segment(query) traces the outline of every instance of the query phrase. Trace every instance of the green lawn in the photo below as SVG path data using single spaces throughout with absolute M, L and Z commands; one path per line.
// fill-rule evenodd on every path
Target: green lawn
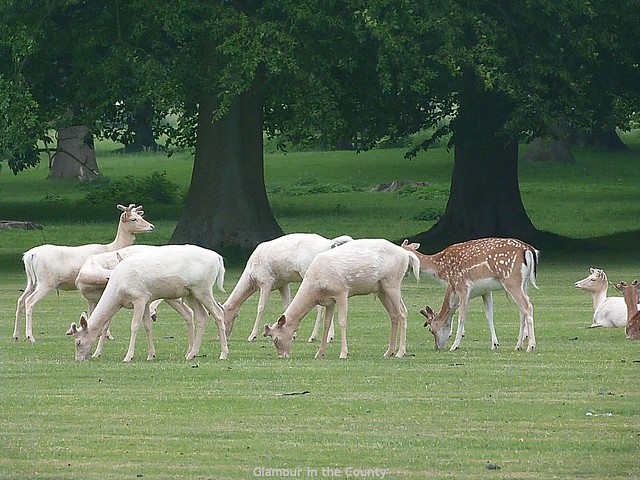
M 36 344 L 12 341 L 15 302 L 26 282 L 19 255 L 28 248 L 45 242 L 73 244 L 112 240 L 118 212 L 107 208 L 95 219 L 89 207 L 79 208 L 82 192 L 72 183 L 46 182 L 43 166 L 15 177 L 5 168 L 0 173 L 0 217 L 37 221 L 46 227 L 40 231 L 0 231 L 0 305 L 4 313 L 0 326 L 0 479 L 211 479 L 316 478 L 457 479 L 462 478 L 499 479 L 640 478 L 640 343 L 627 340 L 622 329 L 589 329 L 592 312 L 590 296 L 573 288 L 573 282 L 586 276 L 591 265 L 604 268 L 612 281 L 640 278 L 637 251 L 542 252 L 537 289 L 532 291 L 538 349 L 530 354 L 512 351 L 517 337 L 517 308 L 505 295 L 495 294 L 495 326 L 502 345 L 493 353 L 480 299 L 473 301 L 460 351 L 436 351 L 417 310 L 426 304 L 439 307 L 444 289 L 431 279 L 405 280 L 403 295 L 409 310 L 408 355 L 402 359 L 383 359 L 391 325 L 380 303 L 368 297 L 352 297 L 349 312 L 349 360 L 338 360 L 339 342 L 332 343 L 322 361 L 313 358 L 317 345 L 306 343 L 314 317 L 305 319 L 289 360 L 279 360 L 267 339 L 245 342 L 255 317 L 257 295 L 244 305 L 230 341 L 230 359 L 220 362 L 214 325 L 210 322 L 200 356 L 190 362 L 183 360 L 188 344 L 183 320 L 164 305 L 154 328 L 157 358 L 147 363 L 145 335 L 141 331 L 133 363 L 122 364 L 128 341 L 131 311 L 120 311 L 111 325 L 116 339 L 107 343 L 103 357 L 84 363 L 73 362 L 73 341 L 63 334 L 85 306 L 76 291 L 51 294 L 34 309 Z M 409 162 L 397 150 L 356 153 L 341 152 L 272 154 L 266 157 L 267 186 L 276 217 L 285 231 L 312 231 L 331 236 L 402 238 L 426 229 L 432 223 L 415 217 L 445 208 L 452 157 L 443 149 Z M 638 144 L 628 153 L 609 156 L 582 150 L 575 165 L 521 164 L 521 181 L 524 204 L 537 227 L 577 238 L 599 238 L 604 246 L 635 245 L 640 223 L 636 175 Z M 106 176 L 145 175 L 161 170 L 185 189 L 190 179 L 190 159 L 185 155 L 175 157 L 102 155 L 98 161 Z M 138 238 L 141 243 L 165 243 L 171 234 L 179 207 L 145 204 L 146 217 L 159 226 L 156 232 Z M 430 186 L 401 195 L 368 192 L 377 183 L 400 179 L 429 181 Z M 225 283 L 227 293 L 213 292 L 223 301 L 236 283 L 243 265 L 230 262 Z M 271 323 L 282 311 L 276 291 L 265 314 Z M 328 185 L 328 192 L 294 196 L 302 189 L 316 189 Z

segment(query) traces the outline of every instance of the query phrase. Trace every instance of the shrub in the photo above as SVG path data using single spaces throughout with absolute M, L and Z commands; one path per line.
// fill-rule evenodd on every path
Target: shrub
M 86 190 L 85 201 L 90 204 L 97 205 L 109 202 L 114 202 L 127 205 L 131 203 L 140 204 L 175 204 L 183 201 L 178 185 L 167 179 L 166 172 L 153 172 L 150 176 L 138 178 L 129 175 L 120 180 L 114 180 L 104 177 L 100 177 L 80 185 Z
M 420 213 L 414 216 L 413 219 L 419 221 L 437 221 L 442 217 L 443 212 L 437 209 L 433 208 L 429 208 Z
M 350 193 L 348 192 L 360 191 L 356 188 L 348 185 L 338 184 L 321 183 L 315 178 L 300 178 L 296 183 L 288 187 L 284 187 L 280 185 L 271 188 L 268 193 L 272 194 L 276 193 L 287 196 L 300 196 L 312 194 L 339 193 Z

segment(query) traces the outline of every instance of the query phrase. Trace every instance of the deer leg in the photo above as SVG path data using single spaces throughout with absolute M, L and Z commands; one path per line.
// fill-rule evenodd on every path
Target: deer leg
M 332 326 L 333 316 L 335 308 L 335 303 L 332 302 L 322 309 L 324 313 L 324 325 L 323 334 L 321 340 L 320 346 L 314 358 L 320 358 L 325 355 L 327 346 L 328 340 Z
M 495 331 L 493 313 L 493 296 L 491 291 L 490 291 L 483 295 L 482 295 L 485 311 L 485 315 L 487 319 L 490 331 L 491 337 L 491 350 L 493 350 L 500 345 Z
M 525 336 L 528 336 L 528 341 L 527 352 L 532 351 L 536 346 L 533 318 L 533 307 L 526 293 L 521 288 L 519 291 L 513 292 L 509 292 L 512 297 L 519 307 L 520 325 L 519 334 L 515 349 L 516 350 L 522 350 Z
M 383 356 L 388 357 L 393 356 L 398 342 L 397 338 L 398 326 L 400 331 L 400 338 L 397 352 L 394 356 L 403 357 L 406 353 L 407 310 L 402 298 L 399 290 L 394 290 L 387 292 L 383 291 L 379 292 L 378 297 L 390 316 L 391 322 L 391 330 L 389 347 Z
M 20 296 L 17 302 L 17 306 L 16 310 L 15 321 L 13 336 L 13 340 L 19 340 L 20 336 L 19 332 L 20 324 L 23 312 L 25 309 L 25 304 L 26 298 L 32 294 L 35 289 L 35 287 L 32 283 L 28 283 L 24 291 Z
M 204 335 L 205 328 L 206 326 L 207 314 L 199 300 L 195 297 L 187 296 L 186 300 L 190 308 L 192 309 L 194 318 L 195 330 L 194 339 L 185 357 L 186 360 L 192 360 L 199 352 Z
M 320 326 L 322 324 L 325 317 L 325 308 L 319 305 L 317 308 L 317 314 L 316 319 L 312 333 L 308 340 L 309 344 L 317 340 Z M 332 341 L 335 335 L 335 330 L 334 326 L 333 317 L 331 317 L 331 323 L 328 336 L 328 342 Z
M 338 323 L 340 328 L 341 334 L 341 346 L 340 359 L 346 359 L 348 355 L 348 351 L 346 329 L 347 325 L 348 303 L 348 299 L 347 294 L 345 291 L 343 294 L 336 297 L 336 305 L 338 309 Z M 327 320 L 325 320 L 325 330 L 327 330 Z
M 145 307 L 142 319 L 144 329 L 146 333 L 147 339 L 148 354 L 147 359 L 149 361 L 154 359 L 156 355 L 151 323 L 151 317 L 149 308 L 148 303 Z
M 247 340 L 251 342 L 257 338 L 264 314 L 264 311 L 271 292 L 272 285 L 261 285 L 256 318 L 253 328 Z
M 189 351 L 192 349 L 194 341 L 194 328 L 193 311 L 186 305 L 184 303 L 182 299 L 165 299 L 166 303 L 173 308 L 176 312 L 180 314 L 185 321 L 187 326 L 188 339 L 189 345 Z
M 205 295 L 202 298 L 202 303 L 207 310 L 213 317 L 216 323 L 221 349 L 219 359 L 223 360 L 227 358 L 229 353 L 227 338 L 224 321 L 224 310 L 219 302 L 216 301 L 211 294 Z M 204 319 L 206 324 L 206 310 Z M 204 334 L 204 327 L 202 330 L 202 334 Z M 201 345 L 197 344 L 198 348 Z M 197 342 L 197 335 L 196 337 L 196 344 Z
M 47 295 L 52 289 L 46 287 L 42 287 L 40 282 L 32 293 L 25 298 L 24 303 L 25 307 L 26 327 L 26 338 L 32 342 L 35 342 L 35 339 L 33 335 L 32 328 L 33 323 L 32 318 L 32 313 L 33 309 L 37 303 Z
M 143 321 L 144 312 L 146 308 L 146 302 L 142 304 L 138 303 L 134 303 L 133 313 L 131 325 L 131 333 L 129 345 L 128 350 L 123 360 L 123 362 L 127 363 L 131 361 L 134 355 L 137 332 L 140 326 Z
M 317 308 L 317 312 L 316 319 L 314 325 L 313 331 L 308 339 L 308 343 L 310 343 L 314 342 L 317 338 L 319 332 L 319 328 L 322 321 L 324 317 L 323 312 L 324 314 L 324 310 L 323 307 L 319 305 Z
M 460 346 L 464 330 L 464 324 L 468 309 L 469 298 L 468 297 L 468 292 L 464 292 L 464 294 L 459 295 L 459 301 L 458 322 L 455 340 L 450 349 L 450 351 L 456 351 Z

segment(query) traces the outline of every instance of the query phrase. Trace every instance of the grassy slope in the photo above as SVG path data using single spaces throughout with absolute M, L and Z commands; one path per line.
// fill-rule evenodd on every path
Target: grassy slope
M 218 362 L 219 347 L 210 324 L 202 354 L 195 362 L 185 362 L 186 336 L 178 316 L 165 307 L 154 329 L 158 358 L 146 363 L 146 344 L 140 339 L 134 362 L 123 365 L 131 312 L 121 311 L 112 324 L 116 340 L 107 344 L 103 358 L 80 364 L 72 362 L 73 342 L 62 334 L 84 306 L 75 292 L 48 296 L 35 310 L 36 345 L 12 341 L 14 303 L 24 282 L 19 253 L 44 241 L 70 244 L 111 239 L 115 229 L 115 209 L 95 222 L 70 201 L 82 195 L 71 185 L 46 182 L 41 168 L 15 177 L 0 171 L 0 218 L 30 218 L 36 211 L 44 232 L 0 232 L 0 305 L 5 313 L 0 321 L 0 479 L 255 478 L 254 468 L 302 468 L 302 478 L 310 478 L 307 468 L 319 478 L 346 478 L 346 467 L 390 469 L 385 478 L 634 478 L 640 476 L 638 461 L 640 430 L 638 375 L 640 367 L 640 344 L 626 340 L 621 330 L 590 329 L 591 299 L 571 287 L 574 281 L 585 276 L 593 262 L 608 271 L 612 280 L 638 277 L 638 257 L 636 252 L 564 255 L 543 252 L 537 290 L 532 291 L 539 349 L 531 354 L 511 351 L 517 335 L 516 307 L 502 295 L 495 295 L 496 327 L 502 346 L 495 352 L 489 351 L 489 334 L 479 300 L 474 301 L 460 352 L 433 352 L 431 336 L 422 327 L 417 308 L 441 301 L 443 289 L 433 281 L 405 282 L 404 295 L 409 311 L 409 355 L 403 359 L 382 359 L 390 327 L 381 305 L 367 297 L 352 298 L 349 314 L 350 360 L 338 361 L 339 344 L 331 344 L 326 360 L 313 360 L 316 345 L 304 343 L 313 319 L 306 319 L 290 360 L 276 360 L 273 346 L 262 339 L 253 344 L 243 341 L 253 322 L 257 299 L 252 297 L 243 309 L 230 344 L 230 360 Z M 408 163 L 394 150 L 355 155 L 342 153 L 270 155 L 267 159 L 268 188 L 303 183 L 345 184 L 365 189 L 380 182 L 401 179 L 430 180 L 426 201 L 413 196 L 359 192 L 322 194 L 295 197 L 274 193 L 270 199 L 284 231 L 316 231 L 325 235 L 379 236 L 395 239 L 425 229 L 428 224 L 413 218 L 428 208 L 443 208 L 451 160 L 444 150 Z M 628 231 L 605 241 L 625 243 L 640 229 L 639 205 L 633 201 L 635 151 L 622 157 L 581 152 L 577 166 L 523 165 L 521 169 L 524 202 L 537 227 L 576 237 L 603 237 Z M 188 157 L 171 160 L 144 156 L 127 163 L 130 173 L 143 176 L 154 170 L 167 170 L 170 177 L 186 187 L 190 174 Z M 163 243 L 176 223 L 167 215 L 155 233 L 139 239 L 144 243 Z M 122 175 L 122 157 L 109 155 L 100 159 L 101 169 L 108 175 Z M 225 284 L 230 292 L 243 266 L 231 264 Z M 282 309 L 275 297 L 269 304 L 266 318 L 275 319 Z M 163 216 L 162 206 L 146 206 L 148 219 Z M 340 469 L 340 475 L 324 476 L 323 467 Z M 58 203 L 40 201 L 48 195 L 57 195 Z M 284 396 L 278 394 L 305 391 L 309 394 Z M 500 466 L 500 470 L 486 469 L 488 463 Z

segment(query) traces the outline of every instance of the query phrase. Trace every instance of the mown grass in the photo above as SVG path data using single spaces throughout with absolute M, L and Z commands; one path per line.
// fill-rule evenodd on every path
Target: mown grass
M 257 298 L 251 298 L 243 308 L 230 343 L 230 359 L 220 362 L 213 325 L 209 325 L 200 358 L 185 362 L 186 340 L 183 323 L 173 311 L 163 306 L 154 330 L 158 358 L 147 363 L 144 335 L 140 334 L 134 362 L 122 364 L 129 334 L 130 311 L 120 311 L 111 326 L 116 340 L 108 343 L 102 358 L 83 363 L 73 362 L 73 342 L 63 334 L 85 305 L 76 292 L 52 293 L 35 308 L 36 344 L 12 341 L 14 304 L 25 281 L 19 254 L 34 245 L 46 242 L 73 244 L 112 239 L 117 211 L 107 204 L 96 219 L 81 203 L 82 193 L 71 183 L 46 182 L 42 168 L 14 177 L 0 171 L 0 217 L 33 220 L 32 213 L 45 225 L 42 231 L 0 231 L 0 391 L 0 479 L 227 479 L 280 478 L 300 467 L 300 478 L 347 478 L 347 469 L 385 469 L 385 479 L 464 478 L 636 478 L 640 477 L 639 343 L 627 340 L 620 329 L 590 329 L 591 299 L 571 286 L 594 266 L 604 268 L 613 280 L 638 278 L 638 254 L 616 248 L 601 252 L 542 252 L 537 289 L 530 292 L 535 309 L 538 349 L 530 354 L 512 351 L 517 335 L 516 307 L 504 295 L 495 295 L 496 329 L 502 345 L 492 353 L 480 300 L 473 301 L 461 350 L 437 352 L 417 310 L 426 303 L 440 305 L 443 288 L 431 280 L 405 281 L 403 294 L 409 310 L 408 357 L 384 360 L 390 325 L 380 304 L 369 297 L 354 297 L 349 304 L 349 360 L 338 360 L 339 343 L 330 344 L 327 359 L 313 360 L 317 345 L 305 343 L 314 320 L 305 319 L 290 360 L 277 360 L 272 344 L 261 338 L 252 344 L 245 341 L 255 316 Z M 440 150 L 410 162 L 401 159 L 401 151 L 380 151 L 357 155 L 343 152 L 274 154 L 267 157 L 267 184 L 276 216 L 285 231 L 316 231 L 328 236 L 349 233 L 356 237 L 401 238 L 425 229 L 430 222 L 413 219 L 427 210 L 445 207 L 451 163 L 450 153 Z M 579 152 L 577 165 L 521 165 L 523 200 L 536 226 L 576 238 L 595 238 L 610 247 L 632 245 L 640 227 L 639 205 L 634 197 L 636 145 L 625 156 Z M 102 172 L 111 176 L 142 175 L 165 170 L 173 181 L 186 188 L 191 173 L 187 155 L 168 161 L 160 156 L 123 157 L 107 154 L 99 159 Z M 175 225 L 171 206 L 145 205 L 148 218 L 159 226 L 156 232 L 139 238 L 140 243 L 164 243 Z M 397 179 L 430 181 L 423 191 L 394 194 L 368 193 L 370 186 Z M 230 293 L 244 265 L 229 264 L 225 286 Z M 282 312 L 275 293 L 265 316 L 271 321 Z M 328 187 L 329 193 L 291 194 L 304 188 Z M 47 195 L 58 196 L 54 206 L 40 202 Z M 353 191 L 330 193 L 346 184 Z

